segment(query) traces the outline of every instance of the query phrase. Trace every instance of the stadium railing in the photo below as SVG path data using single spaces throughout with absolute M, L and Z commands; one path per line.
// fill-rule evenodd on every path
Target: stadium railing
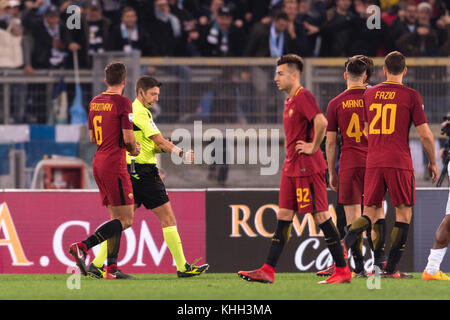
M 276 60 L 272 58 L 141 58 L 132 64 L 140 66 L 140 73 L 154 75 L 164 84 L 160 98 L 160 108 L 155 108 L 154 113 L 159 123 L 176 124 L 193 122 L 191 120 L 201 120 L 206 123 L 223 124 L 282 124 L 282 106 L 285 95 L 277 90 L 273 82 Z M 0 69 L 0 124 L 21 123 L 34 123 L 49 124 L 68 121 L 68 111 L 59 120 L 55 120 L 55 106 L 53 97 L 58 97 L 54 85 L 62 80 L 66 83 L 69 106 L 74 96 L 74 74 L 72 70 L 36 70 L 33 76 L 26 75 L 22 70 Z M 440 123 L 450 104 L 450 58 L 407 58 L 408 70 L 404 83 L 422 93 L 428 118 L 431 123 Z M 322 110 L 325 110 L 329 101 L 346 88 L 342 75 L 345 58 L 307 58 L 302 76 L 303 85 L 314 93 Z M 80 79 L 85 109 L 91 98 L 99 92 L 99 82 L 103 83 L 98 70 L 80 70 Z M 385 80 L 382 70 L 383 58 L 375 58 L 375 70 L 371 83 L 375 84 Z M 127 90 L 127 95 L 132 95 L 133 90 Z M 135 67 L 132 79 L 136 78 Z M 134 59 L 139 59 L 137 54 Z

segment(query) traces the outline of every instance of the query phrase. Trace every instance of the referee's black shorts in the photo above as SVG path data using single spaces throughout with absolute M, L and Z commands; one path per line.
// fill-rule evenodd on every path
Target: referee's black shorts
M 159 175 L 158 168 L 153 164 L 137 164 L 136 162 L 135 167 L 136 174 L 132 174 L 130 165 L 127 165 L 133 188 L 135 204 L 139 207 L 143 204 L 146 209 L 154 209 L 170 201 L 169 200 L 164 184 Z

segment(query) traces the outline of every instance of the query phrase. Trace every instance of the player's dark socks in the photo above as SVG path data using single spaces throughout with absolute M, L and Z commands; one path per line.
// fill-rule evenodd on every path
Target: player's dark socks
M 374 264 L 380 268 L 381 269 L 383 269 L 383 264 L 386 260 L 385 249 L 386 227 L 386 223 L 385 219 L 378 219 L 373 226 L 373 230 L 376 235 L 376 239 L 372 240 L 373 245 L 374 259 Z
M 397 265 L 400 260 L 403 253 L 406 247 L 407 238 L 408 236 L 409 224 L 400 222 L 395 222 L 395 224 L 391 234 L 391 245 L 388 262 L 385 269 L 387 273 L 392 273 L 396 271 Z
M 117 266 L 117 261 L 120 245 L 120 243 L 122 232 L 119 232 L 114 235 L 110 238 L 108 239 L 107 244 L 107 264 L 108 266 L 116 264 Z
M 354 268 L 355 273 L 361 273 L 364 269 L 364 259 L 362 251 L 363 243 L 364 240 L 361 232 L 360 236 L 351 248 L 352 255 L 354 259 L 355 265 L 355 270 Z
M 320 229 L 323 231 L 325 239 L 327 246 L 330 251 L 333 258 L 335 262 L 336 267 L 344 267 L 347 265 L 345 260 L 344 255 L 343 249 L 341 244 L 339 232 L 331 218 L 325 222 L 319 225 Z
M 279 258 L 285 245 L 289 240 L 290 235 L 292 227 L 292 221 L 288 221 L 278 220 L 277 225 L 276 231 L 272 239 L 271 247 L 270 247 L 267 259 L 265 263 L 275 268 Z
M 354 244 L 359 238 L 363 231 L 370 229 L 371 225 L 371 221 L 369 217 L 362 215 L 362 216 L 355 220 L 352 224 L 350 229 L 344 239 L 347 248 L 351 248 Z
M 87 248 L 89 249 L 93 247 L 102 242 L 107 240 L 116 234 L 122 232 L 122 225 L 120 221 L 121 220 L 116 219 L 106 223 L 101 226 L 90 236 L 86 239 L 82 241 L 82 242 L 86 244 Z
M 337 204 L 335 209 L 336 211 L 336 219 L 337 217 L 336 225 L 340 235 L 340 240 L 344 239 L 348 229 L 346 228 L 347 224 L 344 207 L 343 206 L 342 204 Z

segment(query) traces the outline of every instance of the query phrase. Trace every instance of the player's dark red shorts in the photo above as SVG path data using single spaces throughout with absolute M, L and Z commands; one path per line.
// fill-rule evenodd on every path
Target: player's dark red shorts
M 388 190 L 393 206 L 404 204 L 412 207 L 415 203 L 415 179 L 413 171 L 409 170 L 394 168 L 379 167 L 379 168 L 366 168 L 364 191 L 364 206 L 374 206 L 381 207 L 386 190 Z
M 328 211 L 327 187 L 326 185 L 324 172 L 320 172 L 309 176 L 295 177 L 290 177 L 282 174 L 280 186 L 279 199 L 279 208 L 282 208 L 297 211 L 300 213 L 313 213 L 325 211 Z
M 130 177 L 125 167 L 124 170 L 113 171 L 109 168 L 107 169 L 99 167 L 94 164 L 93 169 L 93 174 L 98 187 L 100 191 L 103 206 L 109 206 L 107 205 L 115 206 L 130 205 L 134 204 L 134 196 Z
M 338 202 L 344 205 L 361 204 L 364 191 L 364 184 L 365 168 L 357 167 L 341 170 L 339 170 L 338 196 Z

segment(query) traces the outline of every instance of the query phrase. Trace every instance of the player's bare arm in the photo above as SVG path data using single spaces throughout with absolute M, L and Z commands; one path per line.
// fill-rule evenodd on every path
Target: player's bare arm
M 153 140 L 157 147 L 166 152 L 170 153 L 174 153 L 179 156 L 184 158 L 184 159 L 190 163 L 192 163 L 194 159 L 194 154 L 192 150 L 186 151 L 188 152 L 183 152 L 183 150 L 175 145 L 170 141 L 164 138 L 162 134 L 159 133 L 149 137 L 149 138 Z
M 326 148 L 326 152 L 328 168 L 330 179 L 330 187 L 335 191 L 337 191 L 338 181 L 338 176 L 336 170 L 336 166 L 337 144 L 337 132 L 333 131 L 327 131 Z
M 122 129 L 123 136 L 123 140 L 127 150 L 131 156 L 138 156 L 140 153 L 140 144 L 136 141 L 133 130 L 128 130 Z
M 297 142 L 295 149 L 298 153 L 302 153 L 310 155 L 315 153 L 317 151 L 325 136 L 327 126 L 328 122 L 323 114 L 319 113 L 313 118 L 314 128 L 315 135 L 313 141 L 309 143 L 301 140 Z
M 89 138 L 91 143 L 97 144 L 95 137 L 94 132 L 93 130 L 89 130 Z
M 435 149 L 434 139 L 433 134 L 430 129 L 427 123 L 422 124 L 416 127 L 419 133 L 420 139 L 429 160 L 428 169 L 431 178 L 433 183 L 437 181 L 439 174 L 439 172 L 436 164 Z

